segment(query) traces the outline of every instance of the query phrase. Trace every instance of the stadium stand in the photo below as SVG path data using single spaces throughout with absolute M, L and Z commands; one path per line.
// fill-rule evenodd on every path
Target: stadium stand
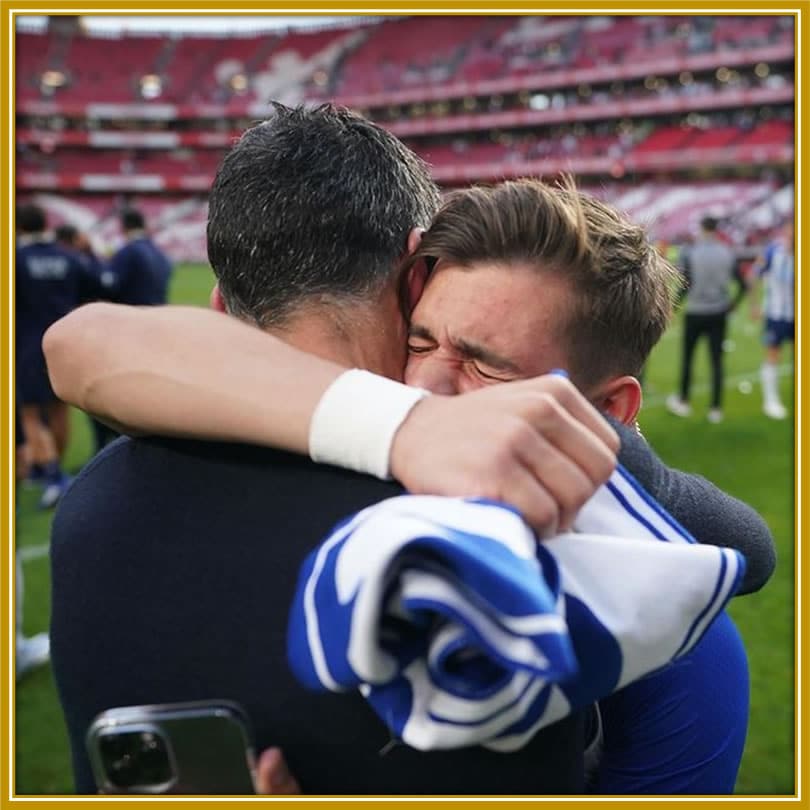
M 743 241 L 748 227 L 762 239 L 790 213 L 784 203 L 792 194 L 794 74 L 793 18 L 775 15 L 704 17 L 599 15 L 540 17 L 440 16 L 350 20 L 320 30 L 256 32 L 249 36 L 151 35 L 90 36 L 83 31 L 79 18 L 60 18 L 42 34 L 18 30 L 16 37 L 17 192 L 21 199 L 37 198 L 48 210 L 54 223 L 73 222 L 109 250 L 116 237 L 115 212 L 134 199 L 155 226 L 157 242 L 176 260 L 204 260 L 205 195 L 224 152 L 241 130 L 266 113 L 268 100 L 314 103 L 329 99 L 353 107 L 388 127 L 431 163 L 437 182 L 446 187 L 519 176 L 574 173 L 582 185 L 650 223 L 656 239 L 680 239 L 706 212 L 727 220 Z

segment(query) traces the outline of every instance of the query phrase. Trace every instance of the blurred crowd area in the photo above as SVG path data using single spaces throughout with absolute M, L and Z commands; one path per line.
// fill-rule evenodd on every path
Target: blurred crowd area
M 87 233 L 101 252 L 115 249 L 117 211 L 134 203 L 148 213 L 158 243 L 177 261 L 205 261 L 206 192 L 222 156 L 239 133 L 267 113 L 269 100 L 313 104 L 329 100 L 354 108 L 390 129 L 430 163 L 437 181 L 446 188 L 529 175 L 550 178 L 571 172 L 584 189 L 605 198 L 651 228 L 651 237 L 667 248 L 687 242 L 703 215 L 718 217 L 724 233 L 743 252 L 755 253 L 792 214 L 794 142 L 794 33 L 792 16 L 429 16 L 339 19 L 323 29 L 258 31 L 250 35 L 153 34 L 89 35 L 79 17 L 51 17 L 45 31 L 18 30 L 16 38 L 17 198 L 42 204 L 53 223 L 69 222 Z

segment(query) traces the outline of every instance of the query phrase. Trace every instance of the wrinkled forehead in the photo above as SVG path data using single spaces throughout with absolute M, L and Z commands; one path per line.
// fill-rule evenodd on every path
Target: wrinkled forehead
M 526 264 L 479 263 L 468 267 L 441 261 L 433 268 L 422 295 L 413 312 L 412 324 L 428 329 L 438 339 L 443 333 L 452 338 L 473 340 L 525 364 L 529 357 L 553 341 L 557 341 L 573 304 L 573 297 L 567 280 L 555 273 L 548 273 Z
M 546 308 L 550 301 L 566 307 L 573 302 L 573 292 L 568 281 L 555 273 L 527 262 L 512 262 L 482 261 L 467 265 L 447 260 L 438 260 L 432 266 L 427 278 L 423 293 L 414 311 L 439 315 L 441 306 L 452 303 L 471 316 L 491 313 L 494 306 L 506 306 L 517 315 L 531 316 Z
M 487 316 L 494 304 L 504 301 L 511 305 L 517 304 L 515 292 L 518 287 L 524 286 L 529 276 L 528 268 L 519 268 L 491 261 L 481 261 L 468 266 L 448 260 L 438 260 L 432 266 L 422 295 L 414 312 L 440 319 L 444 315 L 465 316 L 471 320 Z

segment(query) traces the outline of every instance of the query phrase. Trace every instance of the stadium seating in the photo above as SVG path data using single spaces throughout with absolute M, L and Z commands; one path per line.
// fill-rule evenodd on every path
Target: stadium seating
M 163 97 L 167 100 L 178 102 L 185 101 L 203 101 L 215 94 L 216 89 L 212 87 L 212 65 L 216 60 L 223 58 L 222 54 L 226 49 L 232 51 L 236 45 L 240 57 L 244 58 L 258 44 L 255 39 L 240 38 L 233 40 L 205 37 L 188 36 L 177 39 L 172 42 L 161 72 L 166 78 L 166 89 Z
M 739 212 L 774 195 L 775 191 L 772 185 L 766 182 L 737 181 L 724 183 L 708 182 L 695 182 L 687 184 L 661 183 L 646 184 L 638 190 L 614 189 L 606 196 L 608 200 L 638 221 L 647 224 L 658 239 L 672 240 L 695 233 L 703 216 L 710 214 L 722 219 L 733 216 Z
M 18 101 L 40 97 L 40 78 L 46 67 L 46 59 L 51 40 L 46 36 L 17 32 L 16 37 L 16 93 Z
M 161 37 L 127 37 L 123 45 L 117 40 L 100 40 L 105 44 L 100 47 L 98 38 L 76 37 L 69 39 L 65 67 L 69 83 L 68 88 L 72 99 L 76 101 L 136 101 L 141 98 L 139 82 L 142 76 L 155 73 L 159 54 L 167 45 L 167 40 Z
M 714 148 L 728 145 L 738 140 L 741 134 L 739 128 L 735 127 L 718 127 L 694 133 L 687 142 L 689 148 Z
M 775 143 L 791 143 L 794 135 L 794 126 L 792 121 L 778 120 L 762 124 L 750 132 L 742 136 L 740 143 L 750 146 L 757 145 Z
M 397 89 L 402 86 L 448 81 L 455 75 L 458 68 L 463 62 L 468 44 L 484 37 L 493 24 L 492 18 L 468 16 L 464 17 L 431 17 L 429 23 L 425 18 L 417 17 L 386 21 L 370 29 L 365 40 L 344 62 L 336 79 L 334 90 L 337 95 L 351 95 Z
M 623 203 L 646 200 L 631 212 L 652 216 L 655 235 L 687 232 L 701 212 L 713 206 L 733 219 L 743 202 L 764 213 L 769 195 L 781 194 L 780 169 L 793 161 L 792 18 L 775 16 L 464 16 L 361 19 L 319 30 L 256 32 L 248 36 L 89 36 L 63 29 L 40 34 L 18 31 L 16 38 L 18 136 L 16 182 L 20 195 L 43 195 L 58 217 L 103 223 L 94 229 L 102 242 L 122 194 L 134 195 L 160 226 L 160 239 L 174 256 L 204 257 L 205 194 L 226 148 L 239 131 L 265 113 L 267 100 L 336 100 L 364 110 L 401 137 L 430 164 L 439 183 L 446 186 L 511 177 L 574 172 L 583 184 L 612 190 Z M 771 167 L 767 185 L 733 177 L 745 162 Z M 705 180 L 716 171 L 729 179 Z
M 664 127 L 654 131 L 648 138 L 636 147 L 636 152 L 644 152 L 663 151 L 676 149 L 685 144 L 691 134 L 690 130 L 679 127 Z
M 697 17 L 537 17 L 433 16 L 386 20 L 375 25 L 364 23 L 353 28 L 223 37 L 118 37 L 17 33 L 18 74 L 26 78 L 18 87 L 18 98 L 39 97 L 39 75 L 49 68 L 65 71 L 69 82 L 56 93 L 61 101 L 123 101 L 140 99 L 139 80 L 144 74 L 156 74 L 164 80 L 163 100 L 215 103 L 233 92 L 226 79 L 235 70 L 247 75 L 247 97 L 256 98 L 256 75 L 284 72 L 325 52 L 339 40 L 346 41 L 337 60 L 327 61 L 328 77 L 315 81 L 311 72 L 301 79 L 309 97 L 347 98 L 414 87 L 436 86 L 463 79 L 466 83 L 542 73 L 563 67 L 594 68 L 608 64 L 630 65 L 685 56 L 696 50 L 702 33 L 708 46 L 726 55 L 730 49 L 767 47 L 791 42 L 792 30 L 782 17 Z

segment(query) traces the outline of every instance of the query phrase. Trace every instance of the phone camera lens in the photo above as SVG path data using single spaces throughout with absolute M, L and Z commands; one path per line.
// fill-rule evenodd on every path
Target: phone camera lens
M 99 742 L 99 751 L 107 779 L 116 789 L 129 790 L 141 788 L 147 789 L 166 784 L 173 777 L 167 742 L 158 734 L 151 731 L 133 731 L 101 735 Z
M 142 746 L 145 751 L 149 751 L 157 749 L 159 745 L 159 738 L 154 734 L 150 732 L 143 732 L 141 735 Z

